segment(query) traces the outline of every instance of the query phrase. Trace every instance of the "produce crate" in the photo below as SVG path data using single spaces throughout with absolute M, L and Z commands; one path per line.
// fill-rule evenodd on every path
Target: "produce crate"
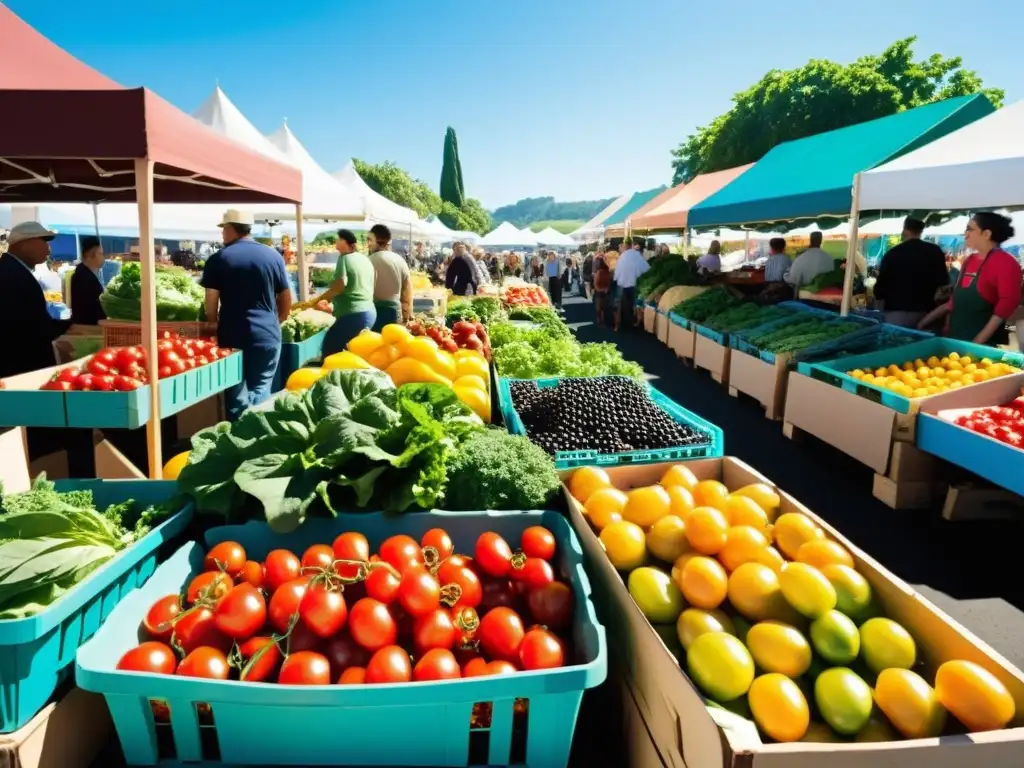
M 647 620 L 606 555 L 580 504 L 564 489 L 570 516 L 588 560 L 595 606 L 608 631 L 609 669 L 622 670 L 640 715 L 664 765 L 694 768 L 878 768 L 882 766 L 936 766 L 942 768 L 1019 768 L 1024 750 L 1024 673 L 861 550 L 798 500 L 776 488 L 781 500 L 780 513 L 803 512 L 852 555 L 857 569 L 868 582 L 887 616 L 903 625 L 916 638 L 919 654 L 935 664 L 958 657 L 982 665 L 1009 689 L 1018 711 L 1007 730 L 893 742 L 763 743 L 755 728 L 729 713 L 707 707 L 704 697 L 685 674 L 685 655 L 675 656 L 676 627 L 672 624 L 655 627 Z M 735 457 L 722 458 L 686 462 L 698 479 L 717 479 L 731 489 L 757 482 L 775 485 Z M 615 487 L 626 489 L 657 483 L 669 464 L 609 468 L 608 473 Z
M 727 385 L 729 381 L 730 369 L 730 347 L 726 345 L 727 335 L 696 324 L 692 326 L 695 333 L 693 367 L 708 370 L 714 380 L 721 384 Z
M 472 741 L 487 740 L 486 765 L 566 766 L 583 691 L 603 683 L 607 670 L 606 630 L 596 620 L 578 539 L 563 515 L 553 512 L 434 512 L 397 517 L 380 514 L 343 514 L 334 519 L 311 519 L 290 535 L 275 535 L 262 523 L 215 528 L 205 534 L 208 546 L 231 539 L 260 559 L 279 546 L 302 552 L 310 544 L 331 541 L 343 530 L 362 531 L 374 546 L 391 534 L 404 533 L 419 539 L 428 529 L 439 526 L 449 532 L 458 551 L 471 551 L 477 536 L 488 529 L 515 541 L 529 525 L 546 525 L 559 540 L 557 569 L 573 586 L 576 609 L 572 633 L 578 664 L 557 669 L 453 681 L 392 685 L 291 687 L 118 672 L 114 668 L 121 655 L 138 641 L 138 624 L 156 598 L 180 591 L 203 565 L 204 547 L 189 542 L 166 562 L 146 585 L 127 597 L 93 641 L 80 648 L 77 661 L 78 686 L 105 695 L 129 765 L 164 765 L 205 760 L 204 765 L 345 765 L 468 766 Z M 474 706 L 484 702 L 492 712 L 489 731 L 470 728 Z M 529 702 L 524 751 L 513 713 L 519 700 Z M 170 702 L 170 725 L 156 725 L 150 703 L 155 700 Z M 157 728 L 169 730 L 176 755 L 164 757 L 158 750 Z M 210 704 L 213 722 L 201 724 L 195 710 L 199 704 Z M 203 746 L 216 740 L 220 755 L 213 758 Z
M 795 321 L 793 317 L 780 319 L 753 329 L 747 329 L 729 334 L 729 343 L 733 348 L 760 359 L 769 364 L 774 364 L 778 355 L 787 355 L 789 360 L 798 360 L 813 356 L 818 356 L 842 344 L 866 334 L 872 328 L 878 325 L 874 320 L 850 315 L 841 318 L 837 313 L 808 306 L 800 302 L 781 302 L 779 306 L 790 308 L 798 312 L 810 314 L 827 321 L 851 321 L 861 326 L 860 330 L 851 332 L 841 337 L 784 353 L 777 353 L 761 350 L 748 340 L 751 336 L 781 328 Z
M 142 584 L 155 572 L 158 547 L 184 531 L 193 513 L 192 503 L 183 503 L 182 510 L 151 531 L 147 536 L 121 552 L 40 613 L 28 618 L 0 621 L 0 733 L 9 733 L 22 727 L 45 705 L 71 668 L 78 647 L 94 635 L 116 606 L 132 589 Z M 138 480 L 68 480 L 56 482 L 57 490 L 92 490 L 97 508 L 133 499 L 141 504 L 158 504 L 170 498 L 177 492 L 177 482 Z
M 652 334 L 656 334 L 657 305 L 653 303 L 643 305 L 643 326 L 645 331 Z
M 320 357 L 327 328 L 311 337 L 300 342 L 288 343 L 282 343 L 277 369 L 272 387 L 272 392 L 277 392 L 283 389 L 290 375 L 307 363 Z
M 657 309 L 656 328 L 656 333 L 658 340 L 664 344 L 668 345 L 668 339 L 670 324 L 668 314 L 670 313 Z
M 67 427 L 67 416 L 65 398 L 66 393 L 58 391 L 41 391 L 40 388 L 50 380 L 55 373 L 66 368 L 76 368 L 82 365 L 82 360 L 0 379 L 0 427 Z
M 448 292 L 442 288 L 433 288 L 426 290 L 414 291 L 413 298 L 413 311 L 416 315 L 422 313 L 442 318 L 446 315 Z
M 99 324 L 102 329 L 104 338 L 104 347 L 122 347 L 138 345 L 142 343 L 142 321 L 100 320 Z M 202 330 L 203 324 L 199 322 L 183 321 L 174 322 L 157 322 L 157 333 L 170 332 L 186 338 L 199 338 L 203 335 Z
M 668 312 L 669 327 L 668 344 L 678 357 L 686 359 L 692 359 L 694 355 L 695 341 L 695 334 L 687 319 L 673 312 Z
M 589 465 L 612 466 L 623 464 L 642 464 L 682 459 L 723 456 L 724 437 L 721 429 L 679 405 L 662 393 L 649 385 L 645 385 L 650 398 L 676 422 L 688 426 L 704 433 L 708 436 L 707 442 L 699 445 L 680 446 L 646 451 L 636 451 L 612 454 L 600 454 L 593 450 L 560 452 L 554 457 L 556 469 L 563 470 Z M 512 402 L 510 386 L 517 379 L 502 379 L 498 382 L 499 402 L 506 428 L 511 434 L 527 435 L 526 429 Z M 532 381 L 540 388 L 556 386 L 561 378 L 545 378 Z M 614 376 L 597 377 L 605 379 L 624 378 Z

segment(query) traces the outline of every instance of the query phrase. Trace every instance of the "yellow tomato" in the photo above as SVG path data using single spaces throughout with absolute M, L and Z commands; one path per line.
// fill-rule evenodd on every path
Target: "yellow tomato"
M 829 581 L 818 569 L 804 563 L 794 562 L 786 565 L 779 576 L 779 581 L 782 592 L 788 603 L 807 618 L 816 618 L 835 608 L 837 601 L 836 590 Z
M 1005 685 L 989 671 L 974 662 L 955 660 L 942 664 L 937 671 L 935 682 L 935 692 L 940 702 L 973 733 L 1004 728 L 1015 716 L 1015 702 Z
M 690 559 L 677 575 L 679 587 L 687 602 L 695 607 L 707 610 L 717 608 L 727 598 L 728 578 L 726 572 L 717 561 L 709 557 L 698 556 Z
M 719 481 L 715 480 L 704 480 L 697 483 L 693 491 L 695 502 L 698 506 L 712 507 L 724 512 L 726 507 L 726 500 L 729 494 L 727 487 Z
M 646 554 L 646 539 L 643 529 L 632 523 L 625 521 L 618 521 L 610 524 L 601 531 L 599 538 L 605 549 L 607 555 L 612 564 L 617 570 L 630 571 L 643 565 Z
M 580 504 L 585 504 L 591 494 L 602 488 L 607 488 L 611 486 L 611 481 L 606 471 L 598 467 L 581 467 L 573 472 L 569 479 L 568 486 L 571 494 Z
M 762 532 L 753 527 L 744 525 L 732 527 L 728 530 L 725 543 L 718 553 L 718 559 L 729 572 L 733 571 L 746 562 L 758 562 L 761 557 L 761 551 L 768 546 L 768 541 Z
M 797 552 L 796 560 L 810 565 L 820 569 L 832 564 L 838 564 L 853 567 L 854 563 L 852 556 L 842 546 L 830 540 L 820 539 L 814 539 L 804 543 Z
M 808 541 L 824 538 L 824 532 L 808 517 L 801 513 L 792 512 L 781 515 L 776 521 L 773 531 L 775 544 L 782 553 L 791 559 L 795 559 L 800 547 Z
M 882 671 L 877 678 L 874 694 L 875 702 L 895 728 L 907 739 L 932 738 L 940 735 L 946 722 L 946 710 L 939 701 L 934 690 L 923 678 L 910 670 L 891 668 Z
M 733 635 L 737 634 L 733 622 L 725 613 L 717 609 L 705 610 L 694 608 L 687 608 L 680 615 L 677 620 L 676 626 L 678 638 L 684 649 L 688 649 L 694 640 L 701 635 L 711 632 L 723 632 Z
M 186 451 L 176 455 L 172 458 L 164 465 L 162 474 L 163 480 L 176 480 L 181 471 L 188 462 L 190 451 Z
M 750 526 L 763 533 L 768 530 L 768 515 L 754 499 L 733 493 L 726 500 L 726 506 L 725 513 L 731 526 Z
M 670 500 L 670 514 L 677 516 L 685 520 L 696 506 L 692 494 L 687 489 L 680 485 L 665 486 Z
M 381 334 L 365 329 L 356 336 L 350 340 L 347 346 L 348 350 L 365 359 L 368 355 L 384 343 Z
M 364 370 L 369 369 L 374 366 L 365 359 L 348 350 L 344 350 L 328 356 L 323 361 L 323 368 L 329 370 Z
M 656 523 L 660 519 L 670 513 L 671 507 L 671 500 L 666 490 L 661 485 L 653 485 L 634 489 L 628 493 L 628 501 L 622 513 L 624 519 L 638 525 L 643 528 L 648 528 Z
M 587 494 L 587 499 L 584 505 L 584 509 L 591 523 L 600 531 L 612 523 L 622 521 L 622 511 L 629 499 L 623 491 L 609 486 L 597 488 Z M 570 483 L 571 492 L 576 496 L 576 491 L 571 489 L 575 487 Z
M 667 563 L 674 563 L 678 558 L 689 550 L 684 520 L 674 515 L 666 515 L 658 520 L 647 533 L 647 547 L 650 553 L 655 557 Z
M 298 391 L 305 390 L 312 386 L 315 382 L 327 374 L 329 372 L 322 368 L 300 368 L 292 373 L 289 377 L 286 383 L 285 388 L 290 391 Z
M 748 497 L 757 503 L 760 508 L 768 515 L 769 519 L 773 519 L 781 503 L 781 499 L 778 493 L 770 486 L 765 483 L 752 483 L 733 491 L 731 495 Z
M 698 480 L 691 469 L 684 464 L 675 464 L 666 471 L 659 482 L 663 486 L 667 487 L 678 486 L 682 487 L 692 494 L 698 484 Z
M 467 406 L 486 424 L 491 424 L 491 405 L 490 396 L 485 392 L 474 386 L 453 386 L 453 391 L 461 402 Z
M 394 323 L 383 327 L 380 333 L 383 343 L 391 345 L 397 345 L 410 340 L 412 336 L 411 332 L 403 325 Z
M 688 540 L 693 549 L 703 554 L 713 555 L 719 552 L 726 543 L 729 526 L 725 515 L 720 511 L 712 507 L 704 507 L 695 508 L 686 518 Z

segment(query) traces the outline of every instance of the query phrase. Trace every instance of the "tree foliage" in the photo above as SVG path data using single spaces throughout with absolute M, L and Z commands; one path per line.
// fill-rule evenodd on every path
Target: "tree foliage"
M 556 202 L 553 197 L 538 197 L 534 198 L 524 198 L 513 204 L 500 207 L 492 212 L 492 218 L 497 222 L 506 221 L 520 228 L 542 221 L 561 220 L 573 220 L 586 221 L 592 218 L 611 203 L 615 198 L 599 200 L 567 202 Z
M 771 70 L 750 88 L 733 96 L 733 108 L 693 134 L 673 152 L 674 184 L 682 183 L 697 175 L 757 161 L 777 144 L 882 117 L 942 99 L 982 92 L 999 108 L 1006 93 L 1000 89 L 983 87 L 982 79 L 972 70 L 963 69 L 962 58 L 934 54 L 924 60 L 914 60 L 914 36 L 894 42 L 879 55 L 867 55 L 848 65 L 825 60 L 812 60 L 800 68 L 787 71 Z
M 446 131 L 443 150 L 443 163 L 439 188 L 440 196 L 443 202 L 451 203 L 456 209 L 461 209 L 465 203 L 465 191 L 457 139 L 454 129 L 449 126 Z

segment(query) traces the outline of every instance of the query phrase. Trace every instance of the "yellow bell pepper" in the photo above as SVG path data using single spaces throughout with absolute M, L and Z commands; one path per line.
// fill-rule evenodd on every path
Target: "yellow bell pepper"
M 490 398 L 486 393 L 475 387 L 471 386 L 460 386 L 453 389 L 459 400 L 466 405 L 483 420 L 485 424 L 491 424 L 491 403 Z
M 375 368 L 382 370 L 386 370 L 390 365 L 401 357 L 400 349 L 394 344 L 383 344 L 367 356 L 366 361 Z
M 347 350 L 336 353 L 325 358 L 323 362 L 323 368 L 330 370 L 363 370 L 372 368 L 371 363 L 352 352 Z
M 486 382 L 490 380 L 490 372 L 487 362 L 482 355 L 474 352 L 472 356 L 461 356 L 456 353 L 455 360 L 455 368 L 456 366 L 455 378 L 461 378 L 464 376 L 473 375 L 478 376 Z
M 411 357 L 403 357 L 393 363 L 387 368 L 386 372 L 397 387 L 410 383 L 432 383 L 443 384 L 450 387 L 452 383 L 450 379 L 443 377 L 427 364 Z
M 456 368 L 453 356 L 439 348 L 434 340 L 424 337 L 416 337 L 398 346 L 404 356 L 417 360 L 427 365 L 439 375 L 450 381 L 456 374 Z
M 475 375 L 464 375 L 453 380 L 453 387 L 457 389 L 463 387 L 469 387 L 478 389 L 486 394 L 489 393 L 489 388 L 485 380 L 479 376 Z
M 348 342 L 347 348 L 348 350 L 365 359 L 367 356 L 384 343 L 379 333 L 365 329 Z
M 384 344 L 393 345 L 408 341 L 413 337 L 410 331 L 403 325 L 395 323 L 384 326 L 381 331 L 381 337 Z
M 436 357 L 436 363 L 433 367 L 442 375 L 450 379 L 454 379 L 457 373 L 457 369 L 455 360 L 451 353 L 444 350 L 438 350 Z
M 312 386 L 315 382 L 327 374 L 329 372 L 322 368 L 300 368 L 292 373 L 289 377 L 286 383 L 285 388 L 290 391 L 298 391 L 305 390 Z

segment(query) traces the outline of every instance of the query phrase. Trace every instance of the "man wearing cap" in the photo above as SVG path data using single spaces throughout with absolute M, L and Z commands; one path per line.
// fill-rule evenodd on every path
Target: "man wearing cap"
M 912 328 L 916 328 L 919 321 L 936 306 L 936 294 L 939 289 L 949 284 L 949 274 L 946 268 L 944 254 L 940 246 L 920 239 L 925 227 L 924 222 L 908 216 L 904 222 L 901 243 L 893 247 L 883 256 L 873 291 L 875 299 L 883 302 L 884 319 L 886 323 Z
M 35 266 L 46 262 L 50 253 L 50 241 L 57 235 L 34 220 L 15 225 L 7 236 L 8 250 L 0 259 L 0 323 L 6 342 L 0 360 L 0 378 L 49 367 L 56 364 L 52 342 L 67 331 L 72 323 L 54 319 L 49 314 L 43 290 L 35 275 Z
M 243 354 L 243 378 L 241 383 L 225 392 L 228 418 L 235 421 L 248 407 L 260 404 L 270 396 L 281 348 L 280 323 L 286 319 L 291 309 L 292 297 L 283 258 L 277 251 L 254 241 L 250 236 L 254 220 L 251 213 L 232 209 L 226 211 L 220 224 L 224 246 L 206 261 L 201 284 L 206 290 L 206 321 L 217 326 L 218 343 L 223 347 L 242 350 Z

